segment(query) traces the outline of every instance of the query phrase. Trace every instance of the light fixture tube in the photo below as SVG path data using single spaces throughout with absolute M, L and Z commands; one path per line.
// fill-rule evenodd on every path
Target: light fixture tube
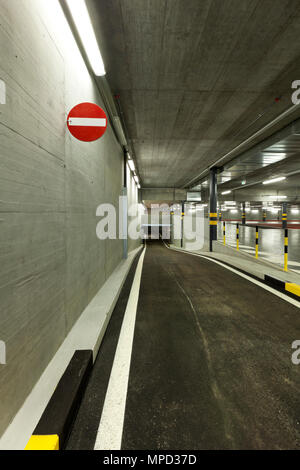
M 231 192 L 231 190 L 227 190 L 229 191 L 224 191 L 220 194 L 224 195 L 232 193 Z
M 128 158 L 128 163 L 129 167 L 132 172 L 135 172 L 135 166 L 133 160 L 129 159 Z
M 91 66 L 96 76 L 104 76 L 106 72 L 101 54 L 87 8 L 85 0 L 67 0 L 67 4 L 72 16 L 86 53 L 88 57 Z
M 286 179 L 286 177 L 282 176 L 284 177 L 280 177 L 264 181 L 263 180 L 263 184 L 270 184 L 281 181 Z

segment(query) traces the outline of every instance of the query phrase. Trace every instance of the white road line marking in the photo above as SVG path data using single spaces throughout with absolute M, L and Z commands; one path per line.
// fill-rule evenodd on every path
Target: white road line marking
M 120 450 L 121 448 L 124 420 L 127 393 L 134 333 L 137 307 L 140 287 L 143 263 L 146 250 L 146 245 L 138 263 L 130 293 L 124 317 L 113 364 L 101 418 L 94 448 L 96 450 Z
M 69 118 L 68 122 L 69 126 L 78 126 L 97 127 L 105 127 L 106 125 L 106 119 L 104 118 L 81 118 L 71 117 L 73 118 Z
M 206 256 L 190 252 L 185 251 L 180 249 L 168 247 L 165 243 L 165 245 L 168 249 L 180 252 L 186 254 L 203 258 L 217 264 L 230 271 L 257 285 L 279 297 L 297 307 L 300 308 L 300 302 L 282 293 L 263 283 L 249 276 L 214 259 Z

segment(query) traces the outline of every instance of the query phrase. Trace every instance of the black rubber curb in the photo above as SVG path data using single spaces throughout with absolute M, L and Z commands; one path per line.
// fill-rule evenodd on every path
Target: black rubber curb
M 93 367 L 93 350 L 76 350 L 56 388 L 35 429 L 33 434 L 26 447 L 26 450 L 59 450 L 63 449 L 69 435 L 83 396 L 89 377 Z
M 299 301 L 299 294 L 294 293 L 289 291 L 289 286 L 294 286 L 298 289 L 294 290 L 299 292 L 299 285 L 294 284 L 290 282 L 281 281 L 281 280 L 275 278 L 265 274 L 264 278 L 265 282 L 270 286 L 282 292 L 286 295 L 290 297 Z
M 92 350 L 76 350 L 73 355 L 43 413 L 25 449 L 26 450 L 63 450 L 66 446 L 69 437 L 86 389 L 94 364 Z M 141 250 L 135 256 L 127 273 L 126 277 L 118 295 L 117 302 L 119 299 L 122 291 L 132 268 L 139 259 L 143 250 Z
M 280 292 L 285 292 L 285 282 L 268 275 L 265 275 L 264 278 L 265 282 L 272 287 L 277 289 L 278 290 L 282 291 Z

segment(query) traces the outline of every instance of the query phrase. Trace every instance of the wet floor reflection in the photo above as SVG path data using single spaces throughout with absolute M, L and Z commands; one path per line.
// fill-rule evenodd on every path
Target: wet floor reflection
M 284 229 L 266 228 L 259 228 L 259 256 L 273 263 L 283 266 L 284 256 Z M 300 272 L 300 229 L 289 229 L 289 268 Z M 239 230 L 240 250 L 254 255 L 255 249 L 255 227 L 243 226 L 239 223 Z M 226 244 L 232 246 L 236 246 L 236 224 L 230 223 L 226 223 Z M 223 240 L 223 226 L 220 221 L 218 224 L 218 239 Z

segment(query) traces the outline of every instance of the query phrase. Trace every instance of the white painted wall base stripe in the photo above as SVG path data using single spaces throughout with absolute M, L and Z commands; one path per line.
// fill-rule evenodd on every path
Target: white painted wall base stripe
M 68 122 L 69 126 L 78 126 L 97 127 L 105 127 L 106 125 L 106 119 L 104 118 L 77 118 L 71 117 L 73 118 L 69 118 Z
M 105 399 L 104 405 L 96 439 L 95 450 L 120 450 L 122 441 L 123 428 L 130 367 L 133 342 L 137 309 L 143 264 L 146 248 L 145 247 L 137 266 L 124 317 L 117 347 Z

